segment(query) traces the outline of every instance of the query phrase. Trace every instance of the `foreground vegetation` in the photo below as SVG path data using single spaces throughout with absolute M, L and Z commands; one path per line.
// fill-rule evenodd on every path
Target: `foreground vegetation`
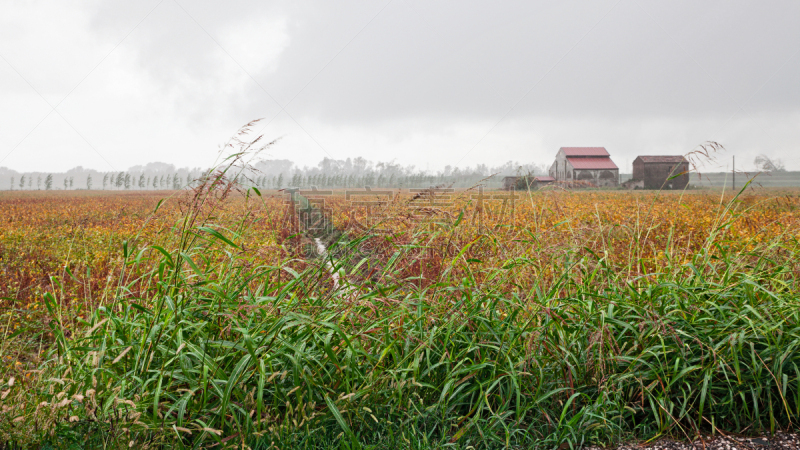
M 658 193 L 542 191 L 484 203 L 476 190 L 455 192 L 447 205 L 424 196 L 396 195 L 376 216 L 353 207 L 343 196 L 326 198 L 329 230 L 305 232 L 279 192 L 240 191 L 219 173 L 200 188 L 160 203 L 156 195 L 46 197 L 16 194 L 0 201 L 8 221 L 0 225 L 4 307 L 0 383 L 0 441 L 19 446 L 203 447 L 404 448 L 551 448 L 672 436 L 689 439 L 701 432 L 766 433 L 796 428 L 800 413 L 800 306 L 798 300 L 800 217 L 798 192 L 743 192 L 739 197 L 718 192 Z M 328 247 L 321 253 L 314 236 Z

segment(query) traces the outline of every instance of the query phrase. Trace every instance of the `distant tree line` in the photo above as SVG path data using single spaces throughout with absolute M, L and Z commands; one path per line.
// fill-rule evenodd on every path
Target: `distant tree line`
M 384 188 L 424 188 L 432 186 L 438 186 L 460 188 L 473 186 L 481 182 L 490 187 L 501 187 L 503 176 L 525 173 L 546 174 L 546 167 L 533 164 L 521 164 L 510 161 L 500 166 L 490 167 L 484 164 L 462 168 L 447 166 L 441 171 L 431 172 L 418 169 L 414 166 L 405 166 L 392 162 L 374 162 L 361 158 L 339 160 L 325 158 L 315 166 L 299 168 L 288 160 L 266 160 L 255 164 L 253 170 L 245 171 L 236 180 L 242 184 L 268 189 L 278 189 L 290 187 L 314 187 L 332 189 L 373 187 Z
M 61 173 L 30 172 L 20 173 L 0 166 L 0 189 L 5 190 L 178 190 L 186 187 L 203 174 L 203 170 L 199 168 L 190 169 L 186 168 L 177 169 L 172 165 L 161 163 L 151 163 L 144 166 L 135 166 L 125 171 L 103 172 L 84 168 L 80 166 Z
M 141 173 L 137 176 L 127 172 L 119 172 L 117 173 L 107 173 L 103 174 L 102 183 L 102 189 L 131 190 L 178 190 L 185 187 L 200 174 L 189 173 L 184 177 L 177 173 L 157 174 L 149 174 Z M 87 189 L 91 189 L 92 181 L 91 176 L 87 176 Z
M 380 188 L 423 188 L 434 186 L 461 188 L 483 183 L 489 187 L 500 187 L 503 176 L 527 173 L 546 173 L 546 167 L 532 164 L 521 164 L 510 161 L 500 166 L 490 167 L 484 164 L 462 168 L 447 166 L 442 170 L 435 172 L 418 169 L 414 166 L 405 166 L 392 162 L 374 162 L 361 158 L 339 160 L 325 158 L 315 166 L 301 168 L 288 160 L 263 160 L 242 170 L 236 169 L 228 173 L 228 178 L 246 187 L 254 186 L 264 189 L 280 189 L 292 187 L 313 187 L 332 189 L 373 187 Z M 23 190 L 178 190 L 192 185 L 207 172 L 202 169 L 176 168 L 172 165 L 163 163 L 152 163 L 142 166 L 135 166 L 124 171 L 104 172 L 77 167 L 63 173 L 30 172 L 24 174 L 0 166 L 0 189 Z
M 435 185 L 452 185 L 456 188 L 477 183 L 484 177 L 479 174 L 449 175 L 451 176 L 422 174 L 404 175 L 389 174 L 385 176 L 380 173 L 376 174 L 372 173 L 360 176 L 353 174 L 309 174 L 301 172 L 296 172 L 288 176 L 281 174 L 270 176 L 259 176 L 251 177 L 239 176 L 234 179 L 237 183 L 247 186 L 253 186 L 268 189 L 280 189 L 290 187 L 347 188 L 357 188 L 367 186 L 373 187 L 400 188 L 428 187 Z
M 54 187 L 54 174 L 22 174 L 18 178 L 12 175 L 9 179 L 8 189 L 13 190 L 90 190 L 94 189 L 111 190 L 178 190 L 185 187 L 198 177 L 201 173 L 192 173 L 183 176 L 179 173 L 157 174 L 152 175 L 143 173 L 137 175 L 127 172 L 103 173 L 101 185 L 95 185 L 92 173 L 85 175 L 83 185 L 72 176 L 61 176 L 62 186 Z

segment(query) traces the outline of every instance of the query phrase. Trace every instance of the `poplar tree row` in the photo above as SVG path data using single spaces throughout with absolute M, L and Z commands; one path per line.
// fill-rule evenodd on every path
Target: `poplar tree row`
M 326 173 L 309 175 L 300 172 L 296 172 L 289 177 L 282 174 L 275 176 L 236 177 L 234 181 L 245 186 L 253 186 L 265 189 L 278 189 L 296 187 L 305 188 L 312 187 L 331 189 L 360 189 L 366 186 L 378 188 L 425 188 L 433 186 L 460 187 L 468 187 L 480 182 L 485 176 L 481 174 L 472 173 L 466 174 L 440 174 L 432 175 L 423 173 L 408 175 L 369 173 L 365 175 L 325 174 Z M 495 183 L 499 183 L 499 177 L 495 177 Z
M 137 177 L 126 172 L 121 172 L 117 173 L 105 173 L 102 182 L 102 189 L 122 189 L 129 190 L 132 188 L 140 190 L 145 190 L 149 189 L 156 190 L 178 190 L 186 186 L 186 181 L 179 174 L 153 175 L 147 175 L 143 172 Z M 91 175 L 87 179 L 87 189 L 91 189 Z
M 155 174 L 149 175 L 142 173 L 137 176 L 127 172 L 120 172 L 116 173 L 104 173 L 100 187 L 104 190 L 110 189 L 119 190 L 179 190 L 186 186 L 192 179 L 190 174 L 185 178 L 176 173 L 172 174 Z M 10 179 L 10 190 L 54 190 L 54 174 L 40 174 L 36 175 L 24 174 L 17 180 L 13 175 Z M 83 189 L 89 190 L 96 189 L 92 174 L 87 174 L 84 186 L 76 185 L 75 176 L 67 176 L 63 178 L 63 187 L 59 186 L 58 189 L 68 190 Z

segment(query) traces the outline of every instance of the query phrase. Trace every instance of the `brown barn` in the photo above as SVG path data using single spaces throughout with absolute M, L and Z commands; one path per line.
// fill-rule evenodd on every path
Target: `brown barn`
M 638 156 L 633 163 L 633 173 L 632 180 L 643 182 L 644 189 L 683 189 L 688 185 L 689 177 L 689 162 L 682 156 Z M 672 179 L 669 178 L 679 174 L 682 174 Z

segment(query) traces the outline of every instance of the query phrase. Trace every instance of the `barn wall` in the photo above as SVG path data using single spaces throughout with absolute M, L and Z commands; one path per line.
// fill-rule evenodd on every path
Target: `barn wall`
M 598 187 L 614 187 L 619 185 L 619 170 L 597 170 L 575 169 L 573 179 L 577 181 L 588 182 Z
M 558 181 L 564 181 L 572 178 L 571 167 L 568 168 L 568 165 L 565 153 L 561 149 L 557 154 L 554 162 L 549 171 L 549 176 L 553 177 Z
M 681 172 L 688 171 L 688 163 L 644 163 L 644 181 L 645 189 L 682 189 L 687 186 L 689 179 L 688 173 L 668 181 L 667 180 L 670 176 Z
M 679 165 L 674 174 L 684 172 L 684 174 L 672 180 L 673 185 L 673 189 L 685 189 L 688 185 L 690 177 L 689 170 L 689 164 L 690 163 L 686 162 L 679 164 Z
M 515 176 L 508 176 L 503 178 L 503 189 L 505 190 L 509 190 L 513 189 L 519 177 Z
M 645 166 L 644 162 L 637 158 L 633 163 L 633 169 L 632 180 L 644 180 L 644 166 Z

